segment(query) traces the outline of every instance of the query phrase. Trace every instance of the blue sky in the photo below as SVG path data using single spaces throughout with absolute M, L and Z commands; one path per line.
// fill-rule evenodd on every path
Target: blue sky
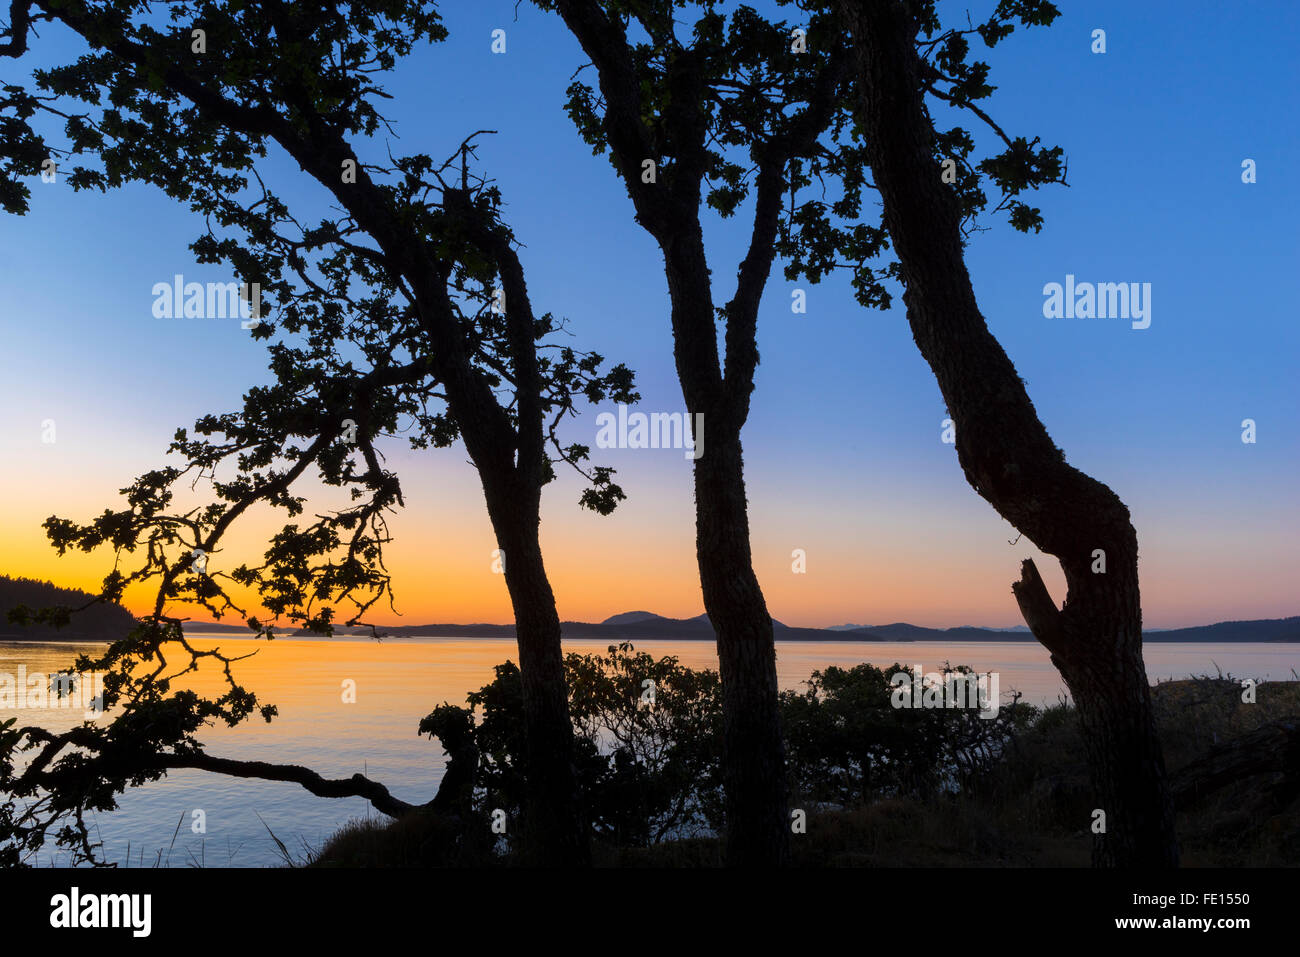
M 1054 27 L 1024 31 L 987 53 L 998 89 L 988 107 L 1007 129 L 1065 147 L 1071 186 L 1038 193 L 1047 226 L 1029 237 L 992 218 L 967 254 L 981 309 L 1022 375 L 1044 422 L 1071 462 L 1115 488 L 1133 511 L 1141 542 L 1146 623 L 1162 628 L 1226 618 L 1295 615 L 1298 500 L 1296 275 L 1300 194 L 1290 163 L 1300 150 L 1295 76 L 1300 7 L 1289 3 L 1065 3 Z M 1027 548 L 966 484 L 939 430 L 945 412 L 935 381 L 913 345 L 900 303 L 888 312 L 861 310 L 840 281 L 809 288 L 807 315 L 795 315 L 778 266 L 760 313 L 761 366 L 745 445 L 757 566 L 776 617 L 804 625 L 907 620 L 939 625 L 1018 623 L 1008 586 Z M 219 268 L 199 269 L 186 247 L 200 230 L 196 218 L 145 186 L 94 197 L 33 179 L 33 213 L 0 219 L 8 299 L 4 372 L 0 380 L 0 452 L 18 468 L 0 532 L 18 560 L 10 571 L 41 570 L 39 521 L 52 512 L 85 519 L 134 475 L 155 465 L 172 431 L 204 412 L 237 407 L 242 391 L 266 376 L 261 347 L 230 323 L 154 319 L 149 288 L 180 271 L 189 279 L 228 279 Z M 645 410 L 679 410 L 660 252 L 632 219 L 630 204 L 611 167 L 580 141 L 562 109 L 568 78 L 585 59 L 556 16 L 496 1 L 442 4 L 450 40 L 416 52 L 387 83 L 397 152 L 448 155 L 470 131 L 491 127 L 478 156 L 505 195 L 535 306 L 568 316 L 578 342 L 637 370 Z M 611 520 L 578 514 L 572 481 L 548 491 L 545 522 L 564 617 L 594 618 L 645 605 L 666 614 L 697 614 L 688 467 L 677 452 L 606 451 L 632 498 Z M 406 484 L 443 490 L 416 504 L 411 528 L 447 528 L 446 548 L 477 554 L 486 521 L 462 452 L 416 458 L 394 451 Z M 1151 283 L 1152 327 L 1135 331 L 1123 320 L 1044 319 L 1042 287 L 1070 273 L 1080 281 Z M 655 569 L 618 587 L 584 588 L 583 565 L 631 542 L 654 556 Z M 729 296 L 746 231 L 744 218 L 706 226 L 719 302 Z M 316 205 L 322 194 L 278 155 L 270 167 L 285 198 Z M 50 28 L 36 57 L 0 64 L 3 80 L 77 47 Z M 794 581 L 787 568 L 792 547 L 809 548 L 809 576 Z M 41 448 L 39 422 L 58 421 L 59 445 Z M 594 439 L 595 409 L 573 427 L 576 440 Z M 477 615 L 502 619 L 504 588 Z M 507 30 L 507 53 L 491 54 L 491 30 Z M 1255 419 L 1259 441 L 1242 444 L 1242 419 Z M 1241 161 L 1255 159 L 1258 182 L 1242 184 Z M 1089 51 L 1095 28 L 1106 30 L 1107 53 Z M 432 598 L 419 609 L 464 611 Z

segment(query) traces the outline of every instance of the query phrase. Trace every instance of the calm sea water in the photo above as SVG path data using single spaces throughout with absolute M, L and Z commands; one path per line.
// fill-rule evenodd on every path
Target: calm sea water
M 397 797 L 417 804 L 434 795 L 445 765 L 440 745 L 415 733 L 419 720 L 440 703 L 465 704 L 465 694 L 491 681 L 493 665 L 518 657 L 514 641 L 442 638 L 371 641 L 361 639 L 256 641 L 226 636 L 194 637 L 200 647 L 218 646 L 227 654 L 258 653 L 237 665 L 236 676 L 264 702 L 277 704 L 281 715 L 270 724 L 253 720 L 235 729 L 211 728 L 201 736 L 212 755 L 307 765 L 327 777 L 345 777 L 360 772 L 386 784 Z M 159 781 L 125 793 L 119 810 L 93 819 L 108 858 L 130 866 L 268 866 L 282 862 L 269 828 L 300 861 L 348 819 L 378 816 L 363 799 L 319 799 L 293 784 L 237 779 L 195 771 L 176 771 Z M 1030 703 L 1053 702 L 1066 692 L 1044 649 L 1035 642 L 996 641 L 948 643 L 778 642 L 778 672 L 782 688 L 797 688 L 816 669 L 869 662 L 880 667 L 899 662 L 938 672 L 947 662 L 1000 673 L 1000 691 L 1019 690 Z M 1147 669 L 1153 681 L 1219 672 L 1262 680 L 1293 678 L 1292 669 L 1300 670 L 1300 646 L 1293 644 L 1238 644 L 1157 643 L 1146 646 Z M 77 651 L 94 647 L 67 644 L 0 642 L 0 673 L 50 673 L 68 665 Z M 636 645 L 657 656 L 671 654 L 692 668 L 718 668 L 712 642 L 664 641 Z M 61 731 L 81 721 L 79 710 L 0 710 L 0 716 Z M 202 669 L 192 685 L 203 692 L 215 689 L 217 676 L 211 667 Z M 604 651 L 607 640 L 565 642 L 567 651 Z M 192 832 L 193 811 L 202 809 L 207 821 L 204 835 Z M 66 864 L 66 855 L 46 851 L 37 864 Z M 356 703 L 343 704 L 343 685 L 355 681 Z

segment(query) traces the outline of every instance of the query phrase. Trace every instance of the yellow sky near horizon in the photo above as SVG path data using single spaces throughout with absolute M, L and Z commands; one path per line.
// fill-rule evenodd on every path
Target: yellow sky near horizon
M 1016 535 L 955 473 L 949 490 L 899 485 L 866 499 L 844 483 L 832 482 L 809 500 L 795 479 L 768 476 L 749 482 L 755 565 L 773 617 L 791 625 L 883 624 L 900 620 L 936 628 L 967 624 L 1003 627 L 1021 624 L 1010 588 L 1023 557 L 1035 557 L 1058 603 L 1065 597 L 1058 566 Z M 600 517 L 577 507 L 578 483 L 566 476 L 545 489 L 541 541 L 562 619 L 592 621 L 635 609 L 685 619 L 703 611 L 695 559 L 689 464 L 674 459 L 645 479 L 623 477 L 630 497 L 612 516 Z M 511 621 L 512 615 L 503 577 L 493 571 L 494 540 L 475 471 L 452 451 L 417 460 L 401 452 L 390 463 L 402 477 L 407 506 L 388 520 L 395 540 L 385 550 L 396 593 L 396 612 L 377 605 L 368 619 L 383 625 Z M 1157 523 L 1142 535 L 1144 609 L 1148 627 L 1175 627 L 1236 618 L 1283 617 L 1294 614 L 1286 562 L 1263 563 L 1228 595 L 1220 587 L 1223 565 L 1258 554 L 1250 539 L 1257 530 L 1226 515 L 1219 527 L 1204 516 L 1194 531 Z M 126 447 L 92 470 L 87 450 L 49 450 L 22 473 L 9 473 L 8 502 L 0 526 L 1 572 L 94 591 L 114 561 L 106 550 L 57 556 L 40 525 L 48 514 L 83 521 L 122 500 L 115 491 L 129 482 L 128 460 L 151 461 Z M 210 572 L 258 559 L 267 539 L 284 520 L 266 509 L 242 518 L 221 552 L 209 559 Z M 124 602 L 136 614 L 152 607 L 153 591 L 137 585 Z M 794 548 L 807 552 L 807 573 L 791 571 Z M 202 609 L 172 606 L 171 614 L 208 621 Z

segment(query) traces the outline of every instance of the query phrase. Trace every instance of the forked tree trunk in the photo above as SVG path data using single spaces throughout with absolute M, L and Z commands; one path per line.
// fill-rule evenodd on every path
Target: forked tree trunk
M 1068 465 L 1040 422 L 1016 370 L 980 315 L 963 257 L 959 207 L 934 154 L 934 128 L 924 105 L 914 22 L 897 0 L 837 0 L 837 7 L 853 45 L 858 86 L 857 105 L 873 177 L 884 203 L 884 219 L 902 268 L 907 313 L 915 341 L 937 379 L 955 425 L 957 456 L 971 486 L 1038 547 L 1059 560 L 1069 589 L 1064 607 L 1058 611 L 1030 560 L 1013 588 L 1029 628 L 1048 650 L 1072 693 L 1081 719 L 1098 811 L 1104 811 L 1104 833 L 1094 833 L 1094 865 L 1176 867 L 1178 856 L 1172 805 L 1142 656 L 1136 534 L 1126 507 L 1110 488 Z M 1104 553 L 1105 572 L 1097 571 L 1097 551 Z
M 628 41 L 623 12 L 593 0 L 559 0 L 553 4 L 595 64 L 606 103 L 601 123 L 642 225 L 654 236 L 664 255 L 677 371 L 689 415 L 703 415 L 706 429 L 703 453 L 695 462 L 697 553 L 705 608 L 717 635 L 724 708 L 724 767 L 727 863 L 734 866 L 774 866 L 787 862 L 789 845 L 783 747 L 779 722 L 772 622 L 752 566 L 740 437 L 747 415 L 758 356 L 754 332 L 759 301 L 771 266 L 781 203 L 783 164 L 770 164 L 757 175 L 755 225 L 749 253 L 740 266 L 736 297 L 727 307 L 725 376 L 718 356 L 717 321 L 699 214 L 712 104 L 706 88 L 706 65 L 691 51 L 676 51 L 665 78 L 670 91 L 660 120 L 675 156 L 674 174 L 659 186 L 641 184 L 642 161 L 662 152 L 642 120 L 643 98 L 636 62 L 643 52 Z
M 720 370 L 711 285 L 701 229 L 696 220 L 682 223 L 664 245 L 666 278 L 671 301 L 675 362 L 691 422 L 702 413 L 705 429 L 697 436 L 694 469 L 697 557 L 705 609 L 716 634 L 723 702 L 723 765 L 726 864 L 733 867 L 777 867 L 789 862 L 788 810 L 783 736 L 780 727 L 773 624 L 753 568 L 740 435 L 747 413 L 752 381 L 728 386 Z M 729 353 L 757 347 L 728 338 L 729 364 L 738 358 Z M 761 282 L 751 294 L 761 293 Z
M 526 863 L 552 866 L 582 866 L 590 864 L 590 838 L 581 813 L 581 802 L 574 760 L 573 737 L 563 662 L 560 623 L 553 593 L 544 566 L 538 533 L 539 493 L 520 490 L 515 494 L 488 494 L 490 515 L 503 556 L 504 575 L 513 606 L 519 652 L 526 737 L 525 774 L 529 791 L 520 828 Z

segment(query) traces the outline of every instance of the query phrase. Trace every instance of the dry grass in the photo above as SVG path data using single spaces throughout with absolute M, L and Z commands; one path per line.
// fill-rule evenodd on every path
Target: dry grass
M 497 861 L 484 847 L 472 848 L 463 840 L 464 830 L 457 823 L 430 813 L 415 812 L 397 820 L 367 818 L 351 821 L 333 835 L 310 863 L 317 867 L 370 867 L 413 868 L 487 866 Z

